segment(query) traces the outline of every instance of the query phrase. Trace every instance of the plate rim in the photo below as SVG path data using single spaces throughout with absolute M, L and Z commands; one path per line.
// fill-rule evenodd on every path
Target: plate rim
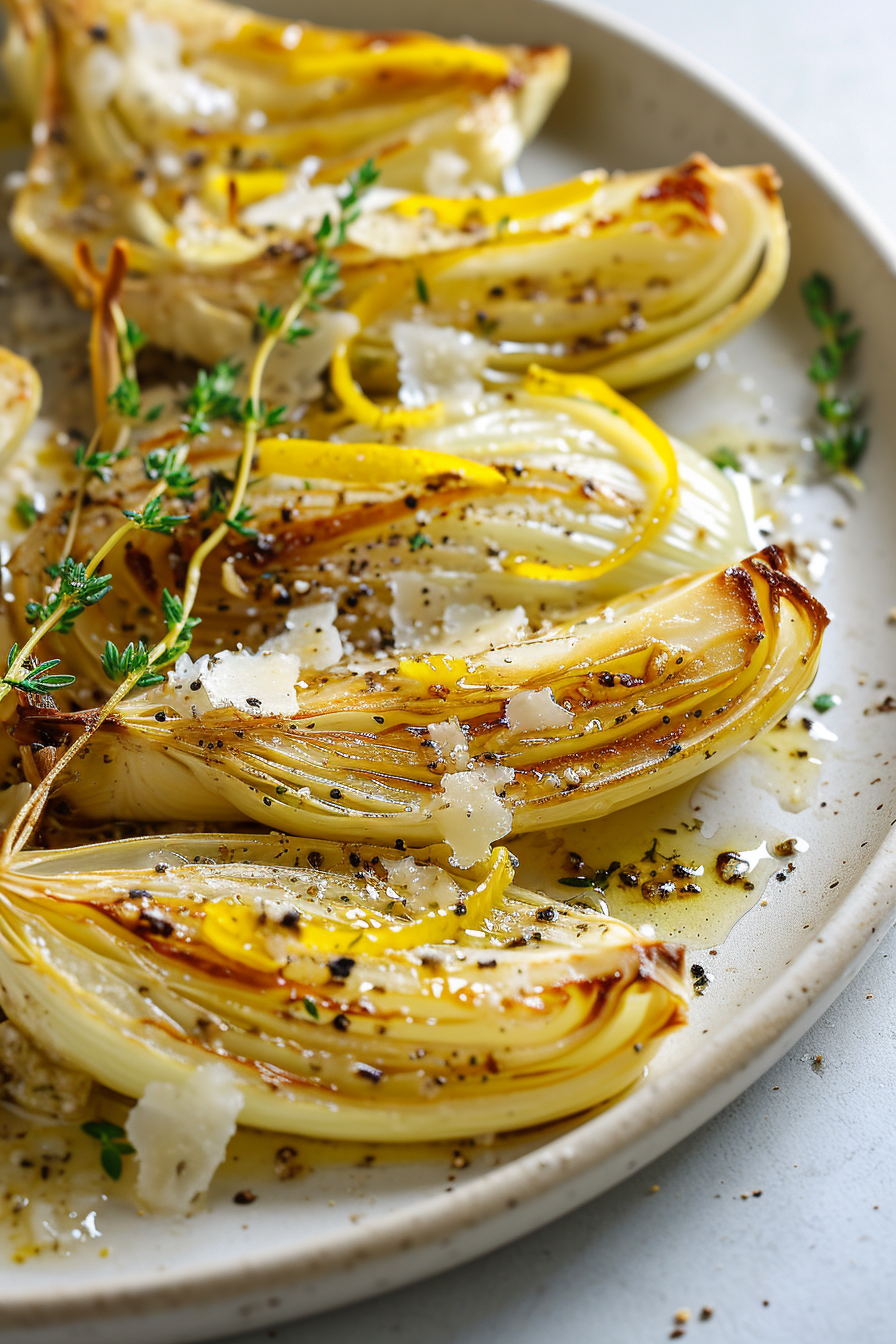
M 648 1078 L 635 1092 L 578 1128 L 455 1189 L 450 1200 L 440 1192 L 309 1245 L 237 1254 L 229 1260 L 127 1274 L 103 1284 L 78 1285 L 58 1279 L 49 1298 L 46 1283 L 3 1284 L 0 1327 L 33 1329 L 130 1314 L 149 1319 L 182 1307 L 193 1309 L 265 1293 L 288 1280 L 291 1288 L 361 1266 L 411 1258 L 474 1228 L 481 1231 L 512 1211 L 514 1223 L 482 1242 L 457 1248 L 443 1268 L 455 1267 L 521 1237 L 595 1197 L 704 1124 L 770 1068 L 839 995 L 896 920 L 896 831 L 890 830 L 845 899 L 786 970 L 670 1075 Z M 896 280 L 896 241 L 875 211 L 832 164 L 800 134 L 729 77 L 636 20 L 588 0 L 532 0 L 540 8 L 566 11 L 643 49 L 717 97 L 783 147 L 845 215 Z M 342 1285 L 338 1300 L 345 1304 L 435 1274 L 437 1267 L 394 1272 L 371 1287 Z M 269 1301 L 269 1309 L 245 1320 L 246 1328 L 298 1317 L 302 1306 Z M 592 1187 L 585 1179 L 635 1145 L 640 1149 L 607 1180 Z M 673 1123 L 674 1136 L 651 1148 L 650 1139 L 664 1122 Z M 309 1305 L 307 1315 L 336 1304 L 333 1296 Z M 188 1338 L 209 1337 L 193 1330 Z

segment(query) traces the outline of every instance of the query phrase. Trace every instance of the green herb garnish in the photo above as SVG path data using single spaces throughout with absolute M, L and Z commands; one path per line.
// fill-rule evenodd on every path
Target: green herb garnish
M 115 408 L 122 417 L 134 419 L 140 417 L 140 391 L 138 382 L 135 378 L 124 376 L 114 390 L 108 395 L 108 403 Z
M 103 1169 L 110 1178 L 116 1181 L 120 1179 L 123 1167 L 122 1158 L 135 1152 L 134 1147 L 128 1142 L 123 1128 L 111 1122 L 105 1121 L 92 1121 L 84 1123 L 81 1127 L 84 1133 L 101 1143 L 100 1159 Z
M 243 367 L 237 362 L 224 360 L 215 365 L 211 371 L 200 370 L 193 388 L 184 405 L 186 416 L 182 424 L 183 431 L 190 439 L 209 432 L 211 420 L 222 419 L 240 420 L 241 416 L 241 404 L 234 387 Z
M 822 332 L 823 344 L 814 352 L 807 376 L 818 386 L 817 412 L 827 431 L 813 436 L 816 449 L 823 461 L 833 470 L 849 476 L 855 481 L 854 469 L 866 450 L 869 436 L 868 427 L 858 423 L 862 405 L 858 398 L 844 398 L 838 391 L 837 384 L 861 337 L 861 331 L 850 326 L 851 314 L 847 311 L 837 310 L 833 285 L 827 277 L 816 272 L 800 287 L 810 320 Z
M 163 514 L 162 509 L 163 502 L 161 496 L 157 496 L 148 502 L 141 511 L 122 509 L 124 516 L 130 520 L 138 529 L 172 535 L 176 527 L 185 521 L 186 516 L 182 514 Z
M 128 644 L 122 651 L 113 643 L 107 640 L 101 659 L 103 669 L 109 679 L 114 682 L 121 682 L 138 669 L 147 667 L 150 651 L 142 641 Z M 165 679 L 161 673 L 152 670 L 144 673 L 136 683 L 138 687 L 144 688 L 162 683 Z
M 51 578 L 58 580 L 57 587 L 43 604 L 31 601 L 26 604 L 25 615 L 27 622 L 32 625 L 42 624 L 62 609 L 55 627 L 59 634 L 70 633 L 76 619 L 86 607 L 99 602 L 111 590 L 112 580 L 108 575 L 95 574 L 88 576 L 84 564 L 67 557 L 61 564 L 49 565 L 47 571 Z
M 56 674 L 52 671 L 60 664 L 60 659 L 51 659 L 38 664 L 32 668 L 27 668 L 15 676 L 8 670 L 3 680 L 5 685 L 35 694 L 50 694 L 55 690 L 73 684 L 76 678 L 69 674 Z M 18 645 L 14 643 L 7 657 L 7 668 L 11 669 L 18 656 Z
M 723 445 L 718 447 L 710 456 L 710 461 L 720 469 L 728 468 L 737 471 L 741 470 L 740 460 L 734 450 L 729 447 Z
M 18 518 L 24 525 L 29 527 L 33 525 L 41 515 L 38 510 L 32 498 L 21 494 L 17 498 L 14 505 L 14 510 Z

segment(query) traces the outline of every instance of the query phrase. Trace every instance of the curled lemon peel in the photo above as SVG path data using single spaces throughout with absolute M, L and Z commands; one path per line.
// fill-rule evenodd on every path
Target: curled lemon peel
M 341 342 L 337 347 L 330 364 L 330 379 L 332 388 L 354 420 L 377 429 L 418 427 L 435 423 L 442 418 L 444 409 L 441 401 L 422 408 L 388 408 L 380 406 L 365 395 L 352 376 L 350 358 L 353 343 L 380 314 L 388 309 L 414 281 L 414 273 L 409 267 L 401 266 L 392 275 L 369 287 L 349 310 L 358 320 L 358 329 L 355 335 Z
M 346 906 L 344 922 L 303 918 L 294 935 L 304 949 L 328 954 L 352 952 L 359 956 L 384 951 L 406 950 L 455 938 L 464 928 L 479 925 L 514 879 L 514 862 L 504 847 L 496 847 L 490 856 L 486 873 L 476 885 L 460 892 L 458 902 L 453 908 L 428 910 L 418 918 L 397 922 L 393 916 L 360 905 Z M 283 963 L 271 954 L 261 933 L 258 913 L 250 906 L 226 902 L 214 902 L 205 907 L 201 930 L 202 939 L 226 958 L 248 968 L 268 972 L 276 972 Z
M 391 481 L 407 484 L 424 482 L 446 476 L 459 478 L 468 485 L 502 489 L 507 483 L 503 474 L 494 467 L 447 453 L 380 443 L 336 443 L 324 440 L 267 438 L 259 441 L 257 467 L 262 476 L 278 474 L 367 484 Z
M 484 225 L 499 225 L 503 220 L 519 222 L 545 216 L 557 211 L 572 209 L 590 200 L 598 189 L 606 180 L 606 172 L 595 170 L 564 182 L 545 188 L 516 195 L 500 195 L 487 199 L 472 197 L 455 199 L 419 194 L 410 195 L 392 204 L 391 209 L 393 213 L 412 218 L 424 211 L 430 212 L 439 224 L 449 227 L 460 227 L 472 217 Z
M 505 567 L 513 573 L 530 578 L 577 582 L 596 578 L 624 563 L 650 543 L 666 524 L 678 501 L 679 474 L 675 452 L 667 436 L 644 411 L 610 387 L 604 380 L 594 375 L 561 373 L 531 364 L 524 381 L 524 390 L 532 395 L 574 398 L 591 402 L 624 420 L 647 445 L 649 456 L 646 471 L 642 472 L 651 496 L 650 501 L 639 513 L 627 538 L 606 557 L 592 564 L 561 567 L 535 561 L 511 562 Z

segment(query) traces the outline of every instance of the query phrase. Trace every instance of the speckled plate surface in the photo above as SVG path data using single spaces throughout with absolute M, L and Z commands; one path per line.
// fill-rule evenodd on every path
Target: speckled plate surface
M 768 863 L 749 900 L 654 913 L 661 932 L 685 932 L 712 981 L 694 1005 L 692 1025 L 665 1046 L 645 1083 L 616 1106 L 576 1126 L 470 1150 L 458 1166 L 450 1150 L 405 1154 L 401 1160 L 299 1149 L 305 1173 L 284 1182 L 270 1176 L 272 1150 L 238 1142 L 202 1210 L 186 1220 L 143 1219 L 125 1202 L 74 1199 L 64 1217 L 46 1207 L 58 1247 L 18 1264 L 0 1257 L 0 1329 L 11 1344 L 195 1341 L 308 1313 L 432 1274 L 509 1241 L 589 1199 L 678 1141 L 742 1091 L 793 1043 L 847 983 L 896 914 L 895 772 L 896 716 L 886 712 L 888 694 L 895 693 L 896 626 L 887 617 L 896 600 L 896 458 L 890 448 L 896 426 L 892 315 L 896 308 L 896 248 L 852 194 L 810 150 L 722 80 L 627 23 L 589 7 L 538 0 L 456 0 L 449 12 L 432 0 L 378 0 L 375 13 L 363 0 L 303 4 L 302 17 L 359 26 L 423 27 L 490 40 L 565 42 L 573 49 L 572 80 L 542 136 L 523 161 L 524 178 L 532 185 L 599 164 L 611 169 L 656 166 L 701 149 L 723 163 L 773 161 L 783 177 L 793 240 L 791 280 L 772 312 L 691 376 L 650 397 L 646 404 L 667 429 L 704 447 L 728 441 L 767 475 L 792 470 L 778 498 L 780 535 L 797 541 L 819 579 L 817 591 L 833 614 L 817 688 L 841 697 L 817 734 L 795 722 L 805 741 L 759 745 L 708 776 L 685 796 L 669 797 L 637 822 L 649 842 L 653 827 L 699 818 L 706 849 L 749 849 L 791 838 L 803 842 L 791 862 Z M 799 448 L 812 412 L 812 391 L 803 374 L 814 340 L 799 307 L 798 281 L 817 266 L 831 275 L 865 331 L 859 378 L 868 400 L 873 436 L 862 496 L 813 476 L 811 454 Z M 258 1198 L 251 1206 L 233 1204 L 233 1194 L 250 1183 Z M 809 751 L 795 770 L 790 769 L 791 749 Z

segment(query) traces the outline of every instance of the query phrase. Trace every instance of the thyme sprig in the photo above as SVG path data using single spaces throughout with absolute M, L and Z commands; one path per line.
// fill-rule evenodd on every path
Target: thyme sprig
M 315 237 L 317 251 L 305 267 L 294 299 L 274 315 L 275 309 L 265 308 L 258 321 L 264 332 L 250 370 L 248 396 L 241 407 L 234 389 L 240 366 L 226 360 L 198 380 L 186 406 L 190 420 L 204 422 L 222 415 L 242 421 L 243 443 L 226 509 L 219 490 L 222 520 L 195 550 L 188 563 L 182 599 L 165 592 L 162 603 L 167 633 L 150 651 L 145 666 L 133 668 L 100 714 L 105 718 L 150 668 L 169 664 L 187 650 L 197 618 L 191 617 L 205 561 L 232 529 L 243 535 L 255 535 L 247 525 L 251 515 L 245 501 L 259 430 L 280 422 L 281 408 L 266 410 L 260 393 L 269 356 L 278 342 L 287 338 L 304 312 L 329 297 L 339 280 L 339 261 L 329 253 L 345 239 L 346 230 L 359 213 L 361 198 L 377 179 L 378 171 L 370 160 L 350 176 L 340 199 L 340 212 L 335 222 L 326 215 Z
M 19 494 L 13 507 L 16 515 L 21 523 L 30 528 L 42 515 L 34 499 L 23 494 Z
M 822 343 L 814 352 L 807 375 L 818 388 L 817 413 L 826 428 L 824 432 L 813 436 L 816 449 L 823 461 L 834 471 L 846 475 L 856 484 L 860 484 L 854 472 L 867 447 L 870 430 L 859 422 L 862 407 L 860 398 L 841 396 L 837 385 L 861 338 L 861 330 L 851 326 L 852 317 L 848 311 L 837 309 L 833 284 L 826 276 L 817 271 L 802 284 L 801 290 L 809 318 L 822 335 Z

